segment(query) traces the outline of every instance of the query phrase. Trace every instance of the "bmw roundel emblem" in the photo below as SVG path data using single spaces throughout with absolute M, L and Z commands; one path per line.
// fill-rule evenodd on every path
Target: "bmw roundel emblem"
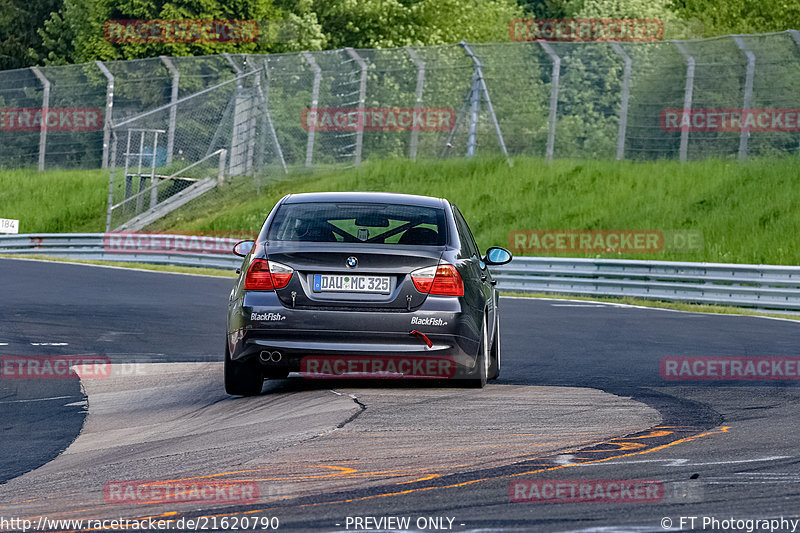
M 355 256 L 351 256 L 347 258 L 346 263 L 347 267 L 351 268 L 355 268 L 358 264 L 358 260 Z

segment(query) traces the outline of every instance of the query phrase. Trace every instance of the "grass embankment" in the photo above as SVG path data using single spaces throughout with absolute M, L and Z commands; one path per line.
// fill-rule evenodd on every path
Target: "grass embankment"
M 795 159 L 759 160 L 744 162 L 712 160 L 682 164 L 674 161 L 644 162 L 575 161 L 559 160 L 547 165 L 541 159 L 517 158 L 512 169 L 501 159 L 474 158 L 413 163 L 401 160 L 366 162 L 360 169 L 298 175 L 266 185 L 257 197 L 253 180 L 242 178 L 179 209 L 151 229 L 178 231 L 257 231 L 274 202 L 289 192 L 362 190 L 401 192 L 446 197 L 458 205 L 470 223 L 481 248 L 496 244 L 508 246 L 509 231 L 525 229 L 582 229 L 700 230 L 704 239 L 703 250 L 687 253 L 602 254 L 598 257 L 776 264 L 800 264 L 800 247 L 795 240 L 800 221 L 800 161 Z M 20 232 L 103 231 L 107 196 L 107 171 L 56 171 L 48 172 L 0 171 L 0 218 L 21 218 Z
M 605 229 L 700 230 L 704 238 L 703 250 L 689 253 L 669 252 L 629 254 L 602 254 L 598 257 L 771 264 L 800 264 L 800 247 L 795 236 L 800 225 L 800 161 L 791 159 L 739 162 L 713 160 L 683 164 L 670 161 L 649 162 L 555 161 L 547 166 L 541 159 L 517 158 L 512 169 L 502 160 L 477 158 L 427 162 L 387 161 L 369 162 L 359 169 L 297 177 L 266 186 L 258 197 L 249 182 L 244 190 L 234 184 L 172 214 L 157 225 L 159 229 L 202 231 L 257 230 L 275 201 L 292 192 L 361 190 L 401 192 L 446 197 L 458 205 L 469 222 L 482 249 L 495 244 L 507 246 L 510 231 L 524 229 Z
M 20 221 L 19 233 L 96 232 L 104 231 L 108 194 L 108 172 L 101 170 L 53 170 L 40 173 L 34 169 L 0 171 L 0 218 L 16 219 Z

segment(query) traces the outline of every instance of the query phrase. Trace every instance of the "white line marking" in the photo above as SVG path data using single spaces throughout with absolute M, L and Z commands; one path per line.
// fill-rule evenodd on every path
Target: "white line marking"
M 0 346 L 8 346 L 9 344 L 10 343 L 0 342 Z
M 752 481 L 703 481 L 707 484 L 732 485 L 738 485 L 761 484 L 796 484 L 798 480 L 791 480 L 785 479 L 787 480 L 760 481 L 756 480 Z
M 569 454 L 562 454 L 557 456 L 556 455 L 555 462 L 557 465 L 567 465 L 572 464 L 572 459 L 576 456 Z
M 30 344 L 33 346 L 68 346 L 68 343 L 64 342 L 31 342 Z
M 23 403 L 43 401 L 47 401 L 61 399 L 73 398 L 73 396 L 60 396 L 56 397 L 44 398 L 34 399 L 12 400 L 4 401 L 0 401 L 1 404 L 10 403 Z
M 780 472 L 776 473 L 770 473 L 752 472 L 746 473 L 748 472 L 738 472 L 733 474 L 736 475 L 760 476 L 798 476 L 798 474 L 792 473 L 787 473 L 789 472 L 783 473 Z
M 527 300 L 552 301 L 565 301 L 602 304 L 615 307 L 624 308 L 649 310 L 691 314 L 698 315 L 729 317 L 759 318 L 764 319 L 791 322 L 797 324 L 799 320 L 785 318 L 766 316 L 759 314 L 739 314 L 717 313 L 681 310 L 665 308 L 606 302 L 599 302 L 591 300 L 575 300 L 567 298 L 550 298 L 519 296 L 500 296 L 504 299 Z M 765 310 L 760 312 L 767 313 L 771 311 Z
M 606 307 L 606 305 L 602 304 L 551 304 L 552 307 L 589 307 L 591 308 Z
M 792 456 L 769 456 L 755 459 L 734 460 L 726 461 L 704 462 L 691 463 L 689 459 L 651 459 L 627 461 L 621 461 L 587 464 L 584 466 L 626 465 L 644 463 L 664 463 L 660 466 L 671 467 L 685 466 L 688 467 L 714 465 L 722 465 L 748 463 L 758 462 L 779 460 L 792 458 Z M 580 463 L 575 466 L 584 464 Z

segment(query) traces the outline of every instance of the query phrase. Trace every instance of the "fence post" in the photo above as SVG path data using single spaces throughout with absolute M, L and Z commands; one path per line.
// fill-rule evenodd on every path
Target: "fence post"
M 232 58 L 229 53 L 223 52 L 222 54 L 234 70 L 236 78 L 236 87 L 239 88 L 243 87 L 241 76 L 243 73 L 242 69 L 239 66 Z
M 321 69 L 317 64 L 313 56 L 310 52 L 305 51 L 301 53 L 314 71 L 314 79 L 312 93 L 312 103 L 310 111 L 313 113 L 315 118 L 313 123 L 308 123 L 308 130 L 306 154 L 305 166 L 310 169 L 312 165 L 313 152 L 315 139 L 316 114 L 318 107 L 319 90 L 321 78 Z M 305 120 L 308 122 L 308 113 Z
M 486 100 L 490 115 L 491 116 L 502 152 L 507 158 L 509 166 L 513 166 L 512 160 L 508 157 L 508 153 L 491 100 L 482 70 L 482 64 L 465 39 L 458 44 L 463 47 L 466 52 L 471 58 L 473 62 L 475 70 L 474 77 L 476 85 L 475 89 L 480 87 Z M 477 123 L 477 109 L 473 103 L 473 108 L 476 112 L 474 119 Z M 475 93 L 477 91 L 473 91 L 473 98 Z M 472 133 L 472 123 L 470 132 Z M 474 152 L 474 144 L 472 147 Z
M 458 113 L 457 113 L 454 127 L 449 132 L 447 139 L 439 157 L 441 158 L 445 157 L 450 148 L 452 148 L 452 143 L 459 128 L 468 103 L 474 87 L 474 82 L 467 91 L 463 100 L 462 105 Z M 473 81 L 474 79 L 474 72 L 473 74 Z
M 116 162 L 117 142 L 118 138 L 116 132 L 112 131 L 112 141 L 110 155 L 110 163 L 109 165 L 110 169 L 109 180 L 108 203 L 106 226 L 105 232 L 110 232 L 113 201 L 114 177 Z
M 468 134 L 467 157 L 471 157 L 475 154 L 477 142 L 477 126 L 479 119 L 480 93 L 478 86 L 478 75 L 477 71 L 473 71 L 473 76 L 470 95 L 469 127 Z
M 101 165 L 102 169 L 107 169 L 109 162 L 109 153 L 112 124 L 112 118 L 113 104 L 115 85 L 115 78 L 101 61 L 95 61 L 96 64 L 107 79 L 106 101 L 104 117 L 103 152 Z
M 745 128 L 745 114 L 750 107 L 751 103 L 753 88 L 753 83 L 755 64 L 755 56 L 753 52 L 747 49 L 743 41 L 740 36 L 734 36 L 737 47 L 742 50 L 747 58 L 747 64 L 742 116 L 741 119 L 742 124 L 741 128 L 739 148 L 738 156 L 739 160 L 745 160 L 747 156 L 749 132 Z
M 613 50 L 624 59 L 624 70 L 618 130 L 617 153 L 617 160 L 623 159 L 624 155 L 625 141 L 629 98 L 630 90 L 630 80 L 632 61 L 630 57 L 624 50 L 619 43 L 614 42 L 612 45 Z
M 366 63 L 357 53 L 354 49 L 349 47 L 344 50 L 357 62 L 361 69 L 359 95 L 359 110 L 358 129 L 356 137 L 356 150 L 354 158 L 354 166 L 360 166 L 362 156 L 363 142 L 364 118 L 364 112 L 366 91 L 367 73 L 367 67 Z
M 243 157 L 246 157 L 246 150 L 240 149 L 239 134 L 241 123 L 240 97 L 242 92 L 243 85 L 241 77 L 243 73 L 241 69 L 232 58 L 228 52 L 222 54 L 234 70 L 236 79 L 236 89 L 233 98 L 234 103 L 233 110 L 233 120 L 232 124 L 230 153 L 228 173 L 232 176 L 241 174 L 246 172 L 247 162 L 242 162 L 243 151 L 245 152 Z M 244 172 L 241 168 L 244 167 Z
M 151 175 L 150 184 L 152 187 L 151 191 L 150 208 L 155 208 L 158 202 L 158 191 L 157 189 L 158 179 L 155 174 L 156 160 L 159 130 L 154 130 L 153 135 L 154 133 L 151 164 Z
M 695 60 L 692 55 L 688 53 L 684 44 L 680 42 L 673 41 L 677 48 L 686 60 L 687 64 L 685 88 L 682 116 L 681 120 L 683 120 L 683 116 L 687 116 L 691 117 L 691 113 L 693 93 L 693 89 L 695 69 Z M 689 128 L 682 128 L 681 133 L 679 155 L 681 163 L 687 161 Z
M 167 144 L 166 163 L 170 164 L 173 158 L 177 105 L 174 104 L 178 101 L 179 81 L 179 71 L 167 56 L 160 56 L 160 58 L 172 75 L 171 102 L 172 106 L 169 113 L 169 124 L 167 136 Z
M 51 84 L 38 67 L 30 67 L 33 73 L 43 85 L 43 92 L 41 114 L 38 162 L 38 170 L 42 172 L 45 168 L 46 142 L 47 134 L 47 123 L 49 111 L 49 101 Z
M 264 95 L 265 107 L 264 119 L 267 123 L 272 137 L 276 152 L 279 157 L 285 174 L 288 174 L 288 170 L 282 150 L 281 146 L 279 142 L 271 115 L 269 104 L 270 77 L 269 74 L 268 59 L 264 58 L 264 70 L 266 82 Z M 259 182 L 259 193 L 260 191 L 260 180 Z
M 548 163 L 552 161 L 554 152 L 554 142 L 557 112 L 557 108 L 559 88 L 560 70 L 561 61 L 559 57 L 548 43 L 544 41 L 540 41 L 540 43 L 553 62 L 551 78 L 551 88 L 548 123 L 548 135 L 546 149 L 546 160 Z
M 224 171 L 226 163 L 227 149 L 220 149 L 219 158 L 217 179 L 218 183 L 218 187 L 222 185 L 224 181 Z
M 405 49 L 417 67 L 417 80 L 416 84 L 414 109 L 417 111 L 421 108 L 425 73 L 425 63 L 419 57 L 416 51 L 408 45 Z M 410 143 L 410 149 L 409 156 L 412 161 L 416 161 L 419 135 L 419 128 L 413 125 L 414 122 L 412 118 L 412 127 Z
M 144 144 L 146 131 L 144 128 L 139 130 L 140 136 L 140 140 L 138 152 L 138 166 L 136 175 L 139 177 L 136 193 L 142 192 L 146 185 L 145 180 L 142 176 L 142 171 L 144 151 Z M 139 195 L 136 200 L 136 212 L 137 214 L 141 212 L 143 208 L 143 197 Z

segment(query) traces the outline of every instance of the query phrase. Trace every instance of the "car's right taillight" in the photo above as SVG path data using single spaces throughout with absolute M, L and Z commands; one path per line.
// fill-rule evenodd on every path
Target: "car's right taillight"
M 287 286 L 293 274 L 292 268 L 277 262 L 260 259 L 256 259 L 251 262 L 246 275 L 244 286 L 245 290 L 271 290 L 283 288 Z
M 433 295 L 456 296 L 463 296 L 464 292 L 463 281 L 455 266 L 448 264 L 441 264 L 437 266 L 423 268 L 414 271 L 410 274 L 415 287 L 419 291 L 423 293 Z

